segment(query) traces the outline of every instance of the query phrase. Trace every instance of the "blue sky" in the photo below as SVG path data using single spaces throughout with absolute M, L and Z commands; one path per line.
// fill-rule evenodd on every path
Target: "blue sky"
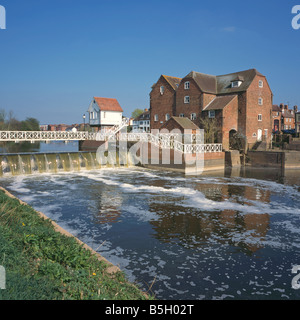
M 82 122 L 82 115 L 86 111 L 93 96 L 117 98 L 124 110 L 124 115 L 129 116 L 135 108 L 148 108 L 151 86 L 157 81 L 161 74 L 183 77 L 193 70 L 209 74 L 219 75 L 254 68 L 266 75 L 274 95 L 274 103 L 289 103 L 291 107 L 296 104 L 300 105 L 299 73 L 300 69 L 300 30 L 294 30 L 291 25 L 292 16 L 292 7 L 300 2 L 287 0 L 216 1 L 140 0 L 81 0 L 0 0 L 0 4 L 6 8 L 7 30 L 0 30 L 0 109 L 12 110 L 17 119 L 22 120 L 28 117 L 35 117 L 42 123 L 75 123 Z

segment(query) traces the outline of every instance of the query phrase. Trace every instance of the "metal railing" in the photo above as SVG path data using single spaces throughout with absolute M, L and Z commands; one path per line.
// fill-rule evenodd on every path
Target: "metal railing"
M 222 151 L 222 144 L 203 144 L 201 139 L 201 135 L 184 135 L 177 133 L 160 133 L 155 135 L 151 133 L 121 133 L 115 128 L 114 130 L 105 132 L 85 132 L 79 131 L 75 132 L 71 131 L 65 132 L 67 131 L 0 131 L 0 142 L 5 142 L 10 141 L 19 142 L 28 141 L 32 142 L 43 141 L 81 141 L 85 140 L 104 141 L 125 141 L 150 143 L 162 149 L 173 149 L 176 151 L 189 154 L 197 153 L 220 152 Z

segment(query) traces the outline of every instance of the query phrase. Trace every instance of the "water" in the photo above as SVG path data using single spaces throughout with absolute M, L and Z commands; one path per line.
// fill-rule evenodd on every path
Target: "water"
M 79 150 L 78 141 L 70 141 L 66 142 L 62 141 L 50 141 L 49 143 L 43 142 L 38 142 L 34 143 L 26 142 L 17 143 L 13 142 L 0 143 L 0 154 L 21 153 L 38 153 L 61 152 L 76 152 Z
M 294 265 L 300 265 L 300 205 L 299 194 L 300 178 L 299 172 L 291 172 L 283 176 L 275 170 L 256 170 L 252 169 L 241 174 L 214 174 L 190 177 L 175 173 L 134 168 L 102 168 L 101 170 L 32 175 L 0 178 L 0 184 L 17 196 L 59 223 L 64 228 L 95 249 L 107 259 L 121 268 L 132 282 L 139 283 L 145 291 L 153 284 L 151 289 L 158 299 L 294 299 L 300 299 L 300 290 L 293 289 L 291 283 L 294 276 L 291 271 Z

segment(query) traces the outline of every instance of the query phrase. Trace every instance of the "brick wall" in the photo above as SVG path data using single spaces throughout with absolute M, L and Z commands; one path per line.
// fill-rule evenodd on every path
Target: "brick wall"
M 166 114 L 169 114 L 170 116 L 174 115 L 175 109 L 175 91 L 167 81 L 166 81 L 162 75 L 153 88 L 150 94 L 150 125 L 151 129 L 159 129 L 166 120 Z M 164 93 L 161 95 L 160 88 L 162 85 L 164 88 Z M 155 114 L 159 115 L 158 116 L 158 121 L 154 121 Z
M 245 129 L 245 134 L 247 137 L 249 148 L 257 142 L 259 128 L 261 130 L 264 137 L 267 132 L 267 140 L 270 141 L 272 130 L 272 93 L 268 85 L 266 78 L 261 76 L 257 75 L 247 91 L 246 96 L 246 116 L 244 125 Z M 263 88 L 259 88 L 259 80 L 263 80 Z M 262 97 L 262 105 L 259 105 L 258 99 Z M 258 115 L 261 115 L 261 122 L 258 118 Z
M 223 109 L 222 114 L 222 139 L 223 149 L 228 150 L 229 150 L 229 139 L 230 131 L 233 130 L 238 131 L 238 98 L 235 98 Z
M 191 119 L 191 113 L 196 113 L 196 120 L 192 121 L 199 127 L 199 120 L 201 116 L 202 104 L 202 93 L 198 86 L 192 78 L 183 78 L 177 90 L 176 95 L 176 116 L 179 116 L 180 114 L 184 114 L 184 116 Z M 190 96 L 190 102 L 185 104 L 184 100 L 185 96 Z M 185 89 L 185 81 L 190 83 L 189 89 Z

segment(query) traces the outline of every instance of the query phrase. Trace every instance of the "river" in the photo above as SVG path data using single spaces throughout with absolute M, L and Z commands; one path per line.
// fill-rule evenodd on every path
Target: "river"
M 151 170 L 135 167 L 127 168 L 103 168 L 99 170 L 84 171 L 73 173 L 67 172 L 1 177 L 0 184 L 18 197 L 60 224 L 64 228 L 89 245 L 114 264 L 119 266 L 127 275 L 130 280 L 140 285 L 143 290 L 151 289 L 156 298 L 169 300 L 254 299 L 300 299 L 300 290 L 292 288 L 292 280 L 297 275 L 292 273 L 293 266 L 300 265 L 300 202 L 299 195 L 300 177 L 299 172 L 287 171 L 284 176 L 275 170 L 267 169 L 250 169 L 223 174 L 215 173 L 198 176 L 186 176 L 179 173 Z

